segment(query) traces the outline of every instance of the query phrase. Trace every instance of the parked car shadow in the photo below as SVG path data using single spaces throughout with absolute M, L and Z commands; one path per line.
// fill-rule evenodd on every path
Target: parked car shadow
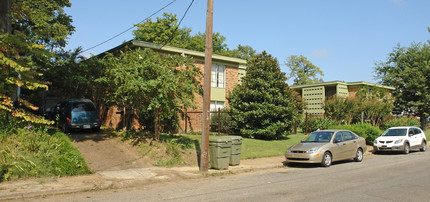
M 103 141 L 111 138 L 116 135 L 110 131 L 100 131 L 96 132 L 92 131 L 74 131 L 69 133 L 68 134 L 68 135 L 73 141 L 80 142 L 91 140 L 95 142 Z
M 283 165 L 286 167 L 295 168 L 312 168 L 323 167 L 318 163 L 294 163 L 283 161 Z M 348 160 L 337 161 L 332 163 L 331 166 L 335 166 L 341 164 L 348 163 L 352 163 L 356 162 L 352 159 L 346 159 Z
M 381 156 L 387 155 L 385 156 L 394 155 L 405 155 L 404 153 L 397 151 L 391 151 L 377 152 L 373 151 L 372 153 L 375 155 L 383 155 Z M 409 154 L 410 153 L 418 153 L 421 151 L 417 150 L 410 150 Z

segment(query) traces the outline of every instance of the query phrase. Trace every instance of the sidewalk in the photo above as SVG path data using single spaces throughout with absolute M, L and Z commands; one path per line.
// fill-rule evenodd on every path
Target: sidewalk
M 131 169 L 115 171 L 103 171 L 91 175 L 83 176 L 64 177 L 55 179 L 37 179 L 7 182 L 0 183 L 0 201 L 5 200 L 22 200 L 23 198 L 61 194 L 90 191 L 94 190 L 113 189 L 117 189 L 162 182 L 177 180 L 191 179 L 213 175 L 234 174 L 258 170 L 275 168 L 283 166 L 284 156 L 254 159 L 241 160 L 240 165 L 236 166 L 229 166 L 228 170 L 217 170 L 211 169 L 207 172 L 200 172 L 198 167 L 178 167 L 170 168 L 158 167 Z
M 142 185 L 146 185 L 156 183 L 173 181 L 198 178 L 208 176 L 212 176 L 234 174 L 246 172 L 284 167 L 285 156 L 263 158 L 241 160 L 239 166 L 229 166 L 227 170 L 217 170 L 211 169 L 207 172 L 200 172 L 198 167 L 176 167 L 172 168 L 156 167 L 132 169 L 113 171 L 102 171 L 91 175 L 83 176 L 64 177 L 55 179 L 48 179 L 44 181 L 40 179 L 6 182 L 0 183 L 0 201 L 5 200 L 20 200 L 31 197 L 81 192 L 97 190 L 112 189 L 118 189 Z M 370 145 L 364 156 L 372 155 Z

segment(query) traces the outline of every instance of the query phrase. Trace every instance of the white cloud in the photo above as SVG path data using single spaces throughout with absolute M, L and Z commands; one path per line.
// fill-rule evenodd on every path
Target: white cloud
M 322 58 L 326 57 L 330 54 L 329 50 L 323 49 L 321 50 L 314 50 L 311 55 L 312 57 L 317 58 Z

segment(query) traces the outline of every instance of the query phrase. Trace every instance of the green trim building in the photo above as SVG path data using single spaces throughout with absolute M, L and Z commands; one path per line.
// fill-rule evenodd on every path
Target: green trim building
M 314 83 L 315 84 L 295 85 L 289 87 L 293 90 L 307 103 L 304 112 L 313 115 L 323 115 L 324 113 L 323 105 L 326 100 L 332 97 L 355 97 L 358 90 L 366 86 L 380 88 L 392 91 L 396 89 L 393 87 L 376 84 L 362 81 L 356 82 L 330 81 L 332 82 Z
M 211 79 L 211 111 L 216 111 L 217 109 L 227 107 L 228 105 L 226 97 L 241 80 L 246 73 L 246 60 L 214 54 L 212 56 Z M 164 45 L 157 44 L 136 40 L 131 40 L 109 50 L 107 52 L 115 54 L 128 48 L 133 48 L 131 49 L 139 48 L 143 49 L 148 48 L 159 53 L 161 55 L 171 55 L 173 54 L 192 57 L 194 66 L 198 67 L 203 75 L 204 69 L 205 53 L 203 52 L 191 50 Z M 201 95 L 196 95 L 196 101 L 198 108 L 189 114 L 190 118 L 187 122 L 183 121 L 180 125 L 181 129 L 199 131 L 201 130 L 201 114 L 203 106 L 203 99 Z M 114 120 L 122 120 L 118 118 L 110 118 L 103 124 L 114 128 L 120 123 L 105 123 Z M 106 53 L 102 53 L 97 57 L 103 57 Z M 111 112 L 112 116 L 117 112 Z M 201 82 L 203 86 L 203 77 Z

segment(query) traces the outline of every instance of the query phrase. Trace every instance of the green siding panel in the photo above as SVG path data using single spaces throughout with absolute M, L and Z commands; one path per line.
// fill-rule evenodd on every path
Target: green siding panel
M 305 112 L 309 113 L 313 115 L 321 115 L 324 113 L 323 104 L 325 100 L 325 87 L 323 86 L 316 86 L 318 87 L 313 87 L 303 88 L 302 91 L 302 96 L 304 100 L 307 104 L 306 107 Z
M 337 97 L 347 98 L 349 94 L 348 93 L 348 87 L 347 85 L 339 84 L 337 85 L 336 86 L 336 93 Z
M 211 88 L 211 101 L 223 101 L 223 103 L 226 99 L 226 89 L 224 88 Z

